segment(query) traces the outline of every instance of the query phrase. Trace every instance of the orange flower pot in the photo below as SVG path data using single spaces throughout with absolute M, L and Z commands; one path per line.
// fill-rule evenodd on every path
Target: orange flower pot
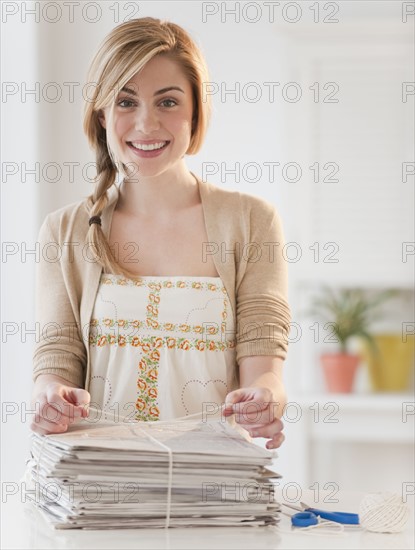
M 335 354 L 321 354 L 321 362 L 325 378 L 328 391 L 335 393 L 348 393 L 352 392 L 356 373 L 358 367 L 361 359 L 359 355 L 354 355 L 348 354 L 339 353 Z

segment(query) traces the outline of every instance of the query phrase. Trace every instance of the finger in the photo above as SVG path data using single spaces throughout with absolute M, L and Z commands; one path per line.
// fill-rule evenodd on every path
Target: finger
M 266 448 L 271 449 L 279 448 L 281 446 L 285 439 L 285 435 L 281 432 L 280 433 L 274 436 L 271 440 L 266 443 Z
M 89 407 L 88 405 L 84 405 L 82 409 L 82 418 L 90 417 L 89 416 Z
M 91 394 L 87 390 L 81 389 L 74 389 L 71 396 L 70 396 L 69 400 L 73 402 L 76 407 L 75 410 L 80 412 L 80 418 L 87 418 L 89 415 L 89 408 L 91 400 Z
M 40 427 L 37 425 L 33 424 L 33 426 L 31 426 L 32 431 L 39 434 L 40 435 L 47 435 L 54 434 L 65 433 L 66 430 L 62 429 L 61 431 L 54 430 L 50 430 L 44 429 Z
M 268 412 L 270 419 L 270 423 L 274 418 L 278 418 L 282 415 L 278 414 L 279 410 L 279 403 L 271 401 L 263 401 L 253 400 L 234 404 L 232 407 L 235 413 L 250 419 L 258 415 Z
M 47 402 L 41 407 L 40 412 L 40 417 L 44 418 L 50 422 L 57 424 L 69 424 L 74 422 L 81 418 L 82 412 L 71 409 L 67 407 L 63 407 L 59 404 L 54 401 L 52 402 Z
M 82 407 L 73 404 L 64 399 L 61 395 L 54 391 L 52 391 L 46 394 L 47 403 L 52 410 L 47 418 L 50 420 L 55 418 L 55 421 L 62 422 L 68 422 L 72 419 L 82 417 Z M 47 416 L 44 412 L 42 416 Z M 57 417 L 55 412 L 59 413 Z
M 59 424 L 61 415 L 58 411 L 53 408 L 51 404 L 49 404 L 44 394 L 42 394 L 38 401 L 34 403 L 35 409 L 35 413 L 33 421 L 34 424 L 37 424 L 43 420 L 43 419 L 52 424 Z
M 58 412 L 54 420 L 46 416 L 36 415 L 35 416 L 32 422 L 33 425 L 37 425 L 54 433 L 55 431 L 56 426 L 59 432 L 59 433 L 66 430 L 68 426 L 74 423 L 79 422 L 83 418 L 75 418 L 65 417 Z M 50 411 L 50 408 L 45 410 Z
M 62 424 L 57 424 L 49 421 L 45 419 L 41 418 L 38 422 L 33 421 L 30 426 L 31 430 L 44 435 L 48 433 L 63 433 L 68 429 L 68 425 Z
M 283 429 L 283 422 L 279 419 L 274 419 L 272 422 L 265 425 L 252 425 L 246 424 L 246 428 L 250 433 L 252 437 L 272 438 L 280 433 Z
M 234 404 L 232 406 L 233 413 L 235 414 L 235 418 L 237 422 L 264 422 L 266 417 L 268 418 L 268 422 L 272 421 L 273 417 L 271 410 L 266 403 L 259 403 L 255 401 L 247 401 Z M 264 420 L 261 420 L 263 414 L 265 415 Z
M 263 429 L 264 436 L 263 434 L 262 437 L 273 437 L 280 434 L 284 428 L 284 425 L 281 419 L 277 418 L 273 418 L 275 419 L 268 425 L 260 429 L 260 433 Z
M 244 424 L 244 423 L 248 424 L 252 426 L 255 424 L 261 426 L 271 423 L 275 418 L 272 413 L 269 409 L 265 409 L 264 411 L 260 411 L 254 412 L 247 414 L 235 414 L 235 421 L 240 424 Z
M 225 407 L 228 408 L 232 406 L 234 404 L 240 401 L 246 400 L 247 398 L 247 393 L 246 389 L 244 389 L 240 388 L 240 389 L 235 390 L 227 394 L 225 400 Z
M 269 424 L 277 420 L 280 420 L 281 430 L 283 427 L 283 423 L 279 417 L 275 416 L 274 411 L 270 408 L 261 411 L 253 412 L 250 414 L 245 414 L 241 415 L 239 414 L 235 414 L 235 421 L 241 424 L 245 423 L 253 425 L 253 424 L 264 425 Z
M 82 406 L 89 405 L 91 398 L 90 394 L 87 390 L 80 388 L 73 388 L 75 389 L 70 389 L 67 396 L 65 396 L 66 400 L 75 406 Z

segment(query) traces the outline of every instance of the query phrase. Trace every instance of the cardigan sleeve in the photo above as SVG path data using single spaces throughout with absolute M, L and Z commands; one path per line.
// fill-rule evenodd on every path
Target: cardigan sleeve
M 39 329 L 33 355 L 33 381 L 41 374 L 55 374 L 80 387 L 84 387 L 84 369 L 87 359 L 86 350 L 80 334 L 80 325 L 74 312 L 76 305 L 76 297 L 69 296 L 61 267 L 62 257 L 52 261 L 48 259 L 48 249 L 62 250 L 57 239 L 53 235 L 48 215 L 45 219 L 39 231 L 38 240 L 40 244 L 40 260 L 36 267 L 35 304 L 36 322 Z
M 266 209 L 253 209 L 250 213 L 250 230 L 249 241 L 241 252 L 240 264 L 244 271 L 236 291 L 237 330 L 236 339 L 236 361 L 245 356 L 271 355 L 286 359 L 288 344 L 288 337 L 291 319 L 291 311 L 287 300 L 288 288 L 288 275 L 287 262 L 283 255 L 283 249 L 285 242 L 282 224 L 278 212 L 269 204 Z

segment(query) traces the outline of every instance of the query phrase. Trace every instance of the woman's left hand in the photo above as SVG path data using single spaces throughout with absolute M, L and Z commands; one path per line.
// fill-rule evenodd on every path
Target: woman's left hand
M 226 397 L 223 413 L 225 417 L 235 413 L 235 421 L 248 431 L 252 437 L 261 437 L 270 439 L 265 446 L 269 449 L 280 447 L 286 437 L 282 434 L 283 424 L 279 417 L 281 409 L 281 403 L 276 402 L 271 391 L 266 388 L 241 388 L 230 392 Z

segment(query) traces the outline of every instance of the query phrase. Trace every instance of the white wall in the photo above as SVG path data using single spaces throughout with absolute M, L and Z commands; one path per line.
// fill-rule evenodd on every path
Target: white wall
M 320 111 L 310 104 L 309 86 L 316 82 L 334 78 L 327 63 L 323 73 L 312 51 L 320 40 L 320 49 L 331 56 L 333 70 L 340 65 L 344 50 L 368 52 L 379 60 L 380 50 L 370 42 L 384 35 L 388 50 L 400 57 L 406 49 L 408 30 L 401 21 L 401 2 L 338 2 L 340 22 L 334 25 L 312 22 L 311 3 L 301 2 L 302 12 L 298 23 L 289 23 L 296 14 L 277 10 L 275 23 L 270 22 L 265 8 L 256 24 L 248 21 L 256 14 L 243 11 L 239 24 L 229 14 L 222 23 L 220 13 L 202 19 L 202 2 L 140 2 L 138 16 L 148 15 L 172 20 L 186 28 L 201 46 L 210 68 L 211 78 L 222 89 L 232 89 L 239 83 L 242 90 L 247 83 L 257 83 L 263 94 L 261 101 L 250 102 L 255 87 L 245 88 L 246 94 L 237 101 L 229 94 L 223 102 L 219 94 L 215 95 L 213 120 L 204 148 L 197 156 L 188 158 L 188 167 L 202 176 L 207 165 L 226 163 L 229 169 L 239 162 L 242 171 L 254 162 L 262 169 L 262 177 L 256 182 L 240 181 L 219 171 L 206 176 L 208 180 L 223 187 L 259 195 L 275 204 L 283 220 L 287 242 L 300 243 L 305 253 L 314 241 L 315 219 L 324 220 L 327 239 L 337 220 L 316 209 L 308 166 L 315 161 L 324 162 L 327 140 L 324 127 L 316 137 L 314 122 L 331 120 L 329 110 Z M 57 82 L 63 97 L 55 103 L 42 98 L 36 103 L 29 99 L 25 104 L 15 96 L 2 106 L 4 120 L 3 159 L 34 164 L 37 159 L 42 169 L 55 162 L 63 175 L 52 183 L 41 176 L 37 184 L 29 174 L 26 183 L 21 183 L 21 171 L 2 185 L 3 241 L 34 244 L 40 223 L 48 212 L 88 195 L 93 187 L 83 176 L 84 165 L 93 160 L 82 131 L 82 98 L 80 93 L 90 59 L 104 36 L 130 12 L 120 3 L 120 19 L 116 20 L 112 2 L 100 2 L 101 11 L 95 23 L 92 9 L 81 17 L 77 10 L 71 23 L 65 10 L 59 22 L 49 23 L 55 16 L 52 10 L 34 23 L 29 14 L 25 23 L 21 13 L 10 16 L 3 32 L 3 42 L 14 56 L 3 57 L 3 79 L 9 81 L 39 82 L 42 90 L 47 83 Z M 22 262 L 17 254 L 3 263 L 3 321 L 33 324 L 34 261 Z M 10 337 L 3 347 L 2 400 L 10 402 L 28 401 L 31 389 L 31 336 L 23 343 L 19 335 Z M 5 479 L 17 479 L 21 473 L 27 448 L 28 424 L 22 424 L 18 415 L 13 415 L 3 425 L 4 440 L 2 448 Z M 286 364 L 286 379 L 290 396 L 303 388 L 304 377 L 314 379 L 316 364 L 304 360 L 304 341 L 292 345 Z M 299 472 L 309 458 L 297 437 L 295 425 L 286 430 L 291 435 L 281 450 L 277 469 L 288 479 L 301 479 Z M 313 264 L 305 262 L 290 265 L 290 301 L 295 318 L 304 304 L 300 303 L 297 283 L 311 279 Z M 275 181 L 270 181 L 265 162 L 299 162 L 306 176 L 296 184 L 283 180 L 278 169 Z M 292 82 L 300 82 L 305 100 L 293 104 L 282 99 L 280 85 L 273 101 L 268 100 L 266 82 Z M 376 202 L 382 194 L 386 197 L 394 181 L 392 177 L 380 180 L 374 196 L 375 209 L 364 211 L 374 236 L 382 234 L 385 222 L 377 217 Z M 376 118 L 402 116 L 402 103 L 391 104 L 374 94 L 372 116 Z M 413 271 L 413 264 L 398 265 L 392 254 L 385 258 L 385 264 L 395 266 L 388 280 L 406 285 Z M 362 268 L 360 261 L 349 257 L 348 273 L 354 272 L 353 281 L 376 287 L 376 279 Z M 395 151 L 391 161 L 411 160 L 408 143 L 409 133 L 402 135 L 386 134 L 386 143 L 402 140 L 408 149 Z M 343 158 L 346 171 L 366 159 L 370 170 L 376 170 L 378 158 L 360 158 L 358 145 L 351 159 Z M 394 216 L 393 227 L 399 236 L 409 234 L 408 213 Z M 396 208 L 406 207 L 411 197 L 409 186 L 396 199 Z M 350 217 L 356 216 L 352 201 L 358 190 L 350 188 L 344 195 L 351 205 Z M 353 116 L 337 108 L 338 121 L 345 125 Z M 359 236 L 355 233 L 345 240 L 349 249 L 358 244 Z M 78 83 L 72 103 L 65 82 Z M 328 267 L 323 265 L 315 278 L 331 278 Z M 70 181 L 66 163 L 79 163 L 74 169 L 74 181 Z M 363 105 L 358 95 L 351 98 L 351 111 Z M 340 142 L 334 142 L 332 153 L 338 156 L 344 151 Z M 413 98 L 407 104 L 408 121 L 413 113 Z M 367 126 L 367 142 L 376 137 L 370 133 L 373 117 Z M 406 58 L 403 69 L 410 77 L 410 59 Z M 252 164 L 247 177 L 255 177 Z M 332 281 L 342 277 L 341 268 Z M 50 165 L 49 179 L 55 176 Z M 395 39 L 397 28 L 402 38 Z M 353 37 L 360 36 L 358 47 Z M 221 3 L 203 3 L 214 7 Z
M 21 474 L 29 446 L 28 437 L 28 423 L 22 423 L 21 416 L 30 406 L 32 347 L 36 337 L 33 333 L 34 328 L 34 280 L 37 255 L 28 253 L 34 250 L 39 217 L 39 197 L 40 185 L 36 180 L 36 175 L 25 174 L 26 170 L 34 170 L 39 158 L 39 142 L 41 138 L 38 99 L 32 95 L 22 96 L 22 90 L 34 89 L 34 83 L 39 80 L 39 68 L 40 60 L 37 54 L 37 25 L 29 20 L 22 22 L 19 17 L 11 16 L 2 27 L 2 46 L 1 53 L 3 96 L 1 105 L 2 129 L 1 151 L 2 163 L 1 208 L 2 258 L 1 272 L 2 276 L 1 308 L 2 312 L 2 344 L 1 361 L 2 437 L 1 454 L 3 481 L 15 480 Z M 30 423 L 30 414 L 26 418 Z

